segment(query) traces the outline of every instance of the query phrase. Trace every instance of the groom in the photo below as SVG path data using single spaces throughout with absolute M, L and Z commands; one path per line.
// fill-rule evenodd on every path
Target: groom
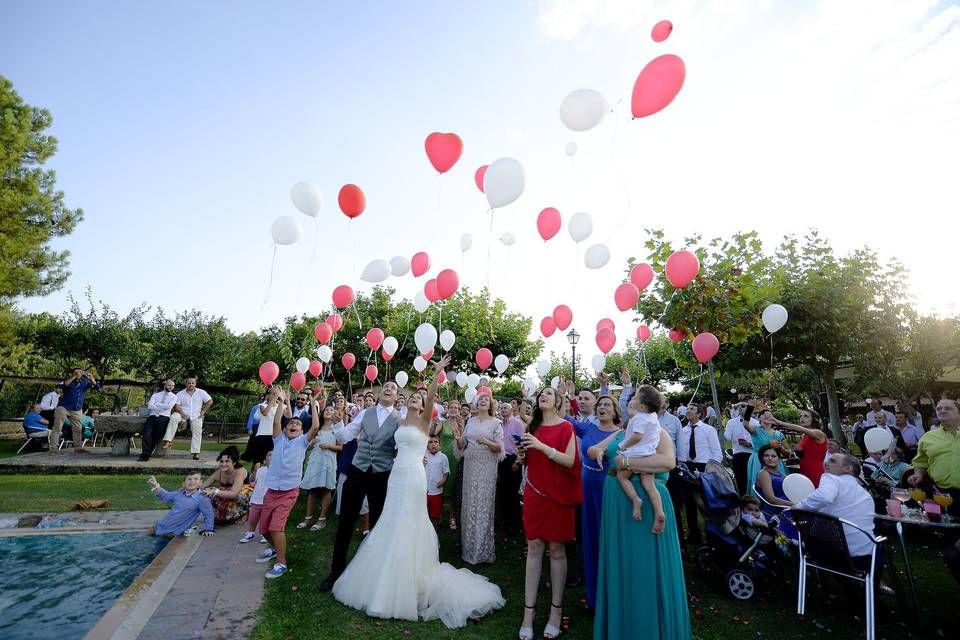
M 382 512 L 387 491 L 387 485 L 395 454 L 395 442 L 394 437 L 400 418 L 394 407 L 399 391 L 397 384 L 391 381 L 383 385 L 378 404 L 363 410 L 347 425 L 334 428 L 334 435 L 339 443 L 348 443 L 362 432 L 352 464 L 347 472 L 341 502 L 341 511 L 338 522 L 330 574 L 319 587 L 320 592 L 331 591 L 336 581 L 346 568 L 348 549 L 364 498 L 368 499 L 371 530 L 375 525 Z

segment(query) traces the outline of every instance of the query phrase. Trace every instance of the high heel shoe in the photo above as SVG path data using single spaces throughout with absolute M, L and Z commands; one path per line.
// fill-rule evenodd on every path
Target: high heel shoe
M 534 632 L 532 627 L 520 627 L 518 634 L 518 640 L 533 640 L 534 636 Z M 535 606 L 529 606 L 525 605 L 525 609 L 535 610 Z
M 543 633 L 543 637 L 548 640 L 551 640 L 557 638 L 561 635 L 561 629 L 553 625 L 548 623 L 545 627 Z M 551 608 L 555 608 L 562 611 L 562 605 L 551 604 Z

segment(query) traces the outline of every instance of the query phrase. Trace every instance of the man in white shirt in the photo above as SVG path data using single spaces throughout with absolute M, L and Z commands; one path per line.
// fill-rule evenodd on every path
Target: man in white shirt
M 732 443 L 733 456 L 732 463 L 738 489 L 741 495 L 745 495 L 749 493 L 747 485 L 748 481 L 748 464 L 753 452 L 752 436 L 743 423 L 741 416 L 745 414 L 748 405 L 740 402 L 735 409 L 737 413 L 736 417 L 732 417 L 727 423 L 724 433 L 724 438 Z M 751 417 L 748 423 L 754 427 L 760 427 L 759 422 Z
M 885 423 L 887 426 L 895 424 L 895 415 L 891 412 L 882 408 L 882 404 L 880 400 L 876 399 L 871 399 L 870 402 L 871 410 L 866 414 L 865 421 L 865 426 L 872 426 L 878 424 L 877 415 L 881 413 L 886 416 Z
M 62 388 L 58 387 L 43 396 L 40 403 L 40 415 L 52 425 L 54 420 L 54 414 L 57 407 L 62 396 L 63 392 Z
M 794 508 L 822 513 L 844 519 L 866 531 L 872 537 L 874 529 L 874 502 L 870 495 L 859 482 L 860 465 L 856 458 L 848 454 L 837 453 L 831 455 L 826 464 L 826 472 L 821 476 L 819 487 L 805 499 L 796 504 Z M 852 527 L 843 525 L 847 543 L 854 565 L 862 569 L 868 568 L 874 545 L 864 533 Z M 877 580 L 881 571 L 877 570 Z
M 164 381 L 163 389 L 153 394 L 148 403 L 149 415 L 142 430 L 142 451 L 138 461 L 148 461 L 165 432 L 170 419 L 171 413 L 178 401 L 177 396 L 173 391 L 175 384 L 173 380 L 168 379 Z
M 681 429 L 677 445 L 677 460 L 685 463 L 690 470 L 702 471 L 709 460 L 722 462 L 723 458 L 716 429 L 710 425 L 700 421 L 702 411 L 700 406 L 691 402 L 686 408 L 686 417 L 689 423 Z M 688 483 L 682 485 L 682 499 L 686 513 L 687 529 L 686 543 L 698 547 L 702 540 L 702 534 L 699 527 L 697 507 L 693 491 Z
M 186 420 L 191 428 L 191 445 L 190 450 L 194 460 L 199 460 L 199 454 L 201 447 L 203 422 L 204 416 L 213 404 L 211 396 L 205 391 L 197 387 L 196 378 L 192 377 L 186 379 L 186 388 L 177 393 L 178 405 L 170 417 L 164 440 L 164 447 L 169 448 L 181 421 Z

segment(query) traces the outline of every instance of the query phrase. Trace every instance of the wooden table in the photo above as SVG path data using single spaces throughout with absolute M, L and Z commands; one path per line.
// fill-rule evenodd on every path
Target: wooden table
M 138 416 L 125 416 L 101 415 L 95 420 L 95 432 L 113 435 L 113 445 L 109 455 L 122 456 L 130 456 L 130 437 L 142 432 L 146 419 Z

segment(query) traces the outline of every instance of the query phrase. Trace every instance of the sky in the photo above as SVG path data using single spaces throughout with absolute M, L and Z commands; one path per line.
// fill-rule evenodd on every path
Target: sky
M 473 291 L 486 284 L 513 309 L 539 320 L 562 302 L 572 307 L 577 331 L 590 336 L 598 319 L 612 317 L 621 341 L 630 338 L 628 317 L 615 309 L 613 295 L 628 257 L 643 258 L 647 228 L 662 228 L 678 246 L 693 232 L 708 238 L 756 229 L 771 252 L 785 234 L 802 235 L 816 227 L 843 254 L 867 247 L 907 265 L 918 311 L 960 312 L 955 263 L 958 223 L 957 150 L 960 146 L 960 4 L 945 1 L 851 0 L 776 2 L 772 0 L 493 0 L 489 2 L 161 2 L 8 0 L 0 5 L 0 69 L 27 103 L 50 109 L 60 150 L 50 162 L 69 207 L 82 207 L 86 217 L 73 234 L 52 244 L 70 251 L 71 276 L 61 292 L 20 301 L 23 310 L 63 312 L 70 292 L 80 297 L 86 289 L 122 313 L 143 302 L 170 312 L 194 308 L 224 318 L 237 331 L 254 330 L 295 314 L 327 312 L 335 285 L 371 288 L 358 277 L 369 260 L 428 251 L 435 272 L 452 267 Z M 652 117 L 631 120 L 628 106 L 634 79 L 647 62 L 665 52 L 680 55 L 687 65 L 686 84 L 672 105 Z M 517 201 L 490 214 L 472 178 L 476 168 L 501 157 L 515 157 L 525 168 L 526 189 Z M 599 126 L 585 133 L 566 130 L 557 113 L 564 96 L 579 88 L 595 88 L 615 107 Z M 535 216 L 548 205 L 560 209 L 565 226 L 572 213 L 584 210 L 594 219 L 594 235 L 577 247 L 564 229 L 547 244 L 536 235 Z M 431 131 L 456 132 L 465 142 L 461 160 L 442 177 L 427 163 L 423 140 Z M 292 207 L 289 188 L 301 179 L 317 184 L 325 199 L 316 223 Z M 367 196 L 366 212 L 350 223 L 337 207 L 337 192 L 344 183 L 357 183 Z M 270 228 L 274 218 L 297 216 L 306 231 L 300 243 L 273 249 Z M 582 265 L 587 245 L 607 243 L 613 259 L 599 271 Z M 408 275 L 386 281 L 408 299 L 426 282 Z M 649 30 L 662 18 L 674 22 L 674 33 L 663 43 L 652 42 Z M 473 233 L 473 248 L 461 254 L 460 236 Z M 556 333 L 547 349 L 566 350 L 564 337 Z M 510 249 L 497 240 L 507 231 L 518 237 Z M 563 147 L 573 140 L 579 151 L 570 159 Z M 587 357 L 597 350 L 587 338 Z

